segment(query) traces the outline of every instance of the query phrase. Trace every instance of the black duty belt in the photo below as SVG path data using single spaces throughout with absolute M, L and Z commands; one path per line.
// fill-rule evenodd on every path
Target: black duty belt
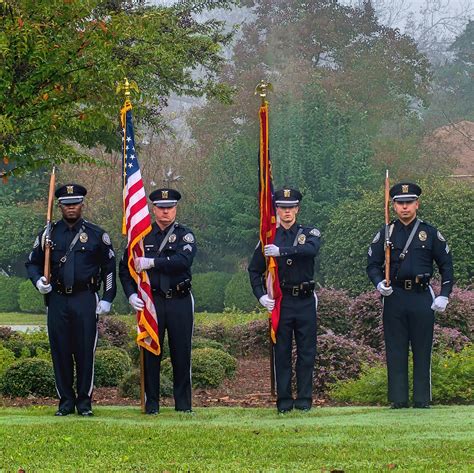
M 175 297 L 183 297 L 187 296 L 190 292 L 191 288 L 191 279 L 187 279 L 172 288 L 171 288 L 165 292 L 160 289 L 153 288 L 152 291 L 162 297 L 167 299 L 171 299 Z
M 283 293 L 289 294 L 294 297 L 309 297 L 313 294 L 315 287 L 315 281 L 306 281 L 308 282 L 303 282 L 297 285 L 293 285 L 281 284 L 280 286 Z
M 396 287 L 399 287 L 405 290 L 427 290 L 429 286 L 429 278 L 421 278 L 417 277 L 413 279 L 397 280 L 392 281 L 391 284 Z
M 98 289 L 96 284 L 92 282 L 82 283 L 76 283 L 71 287 L 65 287 L 61 282 L 57 281 L 52 283 L 53 290 L 57 293 L 63 295 L 70 295 L 86 291 L 96 292 Z

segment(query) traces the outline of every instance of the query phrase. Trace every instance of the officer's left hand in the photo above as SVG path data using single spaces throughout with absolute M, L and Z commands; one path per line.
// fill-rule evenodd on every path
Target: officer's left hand
M 101 315 L 109 313 L 111 309 L 111 303 L 103 300 L 100 300 L 98 304 L 96 309 L 96 313 L 97 315 Z
M 436 312 L 444 312 L 448 303 L 448 297 L 443 296 L 439 296 L 434 299 L 432 306 L 431 304 L 431 309 Z
M 268 244 L 270 245 L 265 245 L 264 250 L 265 257 L 266 256 L 271 256 L 276 257 L 280 256 L 280 252 L 279 247 L 273 244 Z
M 139 257 L 135 259 L 135 267 L 138 273 L 149 269 L 154 267 L 154 258 L 140 257 Z

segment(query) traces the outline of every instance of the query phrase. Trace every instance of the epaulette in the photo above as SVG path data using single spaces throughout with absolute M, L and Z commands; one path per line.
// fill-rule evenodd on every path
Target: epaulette
M 105 232 L 102 228 L 97 225 L 90 222 L 86 220 L 83 220 L 83 223 L 85 227 L 89 228 L 94 231 L 100 234 L 104 233 Z

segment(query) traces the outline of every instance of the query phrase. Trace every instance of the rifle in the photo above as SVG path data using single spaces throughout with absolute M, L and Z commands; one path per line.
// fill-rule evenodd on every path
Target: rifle
M 386 286 L 390 286 L 390 255 L 391 251 L 390 234 L 390 201 L 389 188 L 390 190 L 389 181 L 389 172 L 390 171 L 386 170 L 385 183 L 385 242 L 384 246 L 385 250 L 385 274 Z
M 44 256 L 45 254 L 44 263 L 44 276 L 49 284 L 50 280 L 50 276 L 51 250 L 52 243 L 51 239 L 52 221 L 53 204 L 55 188 L 55 167 L 53 166 L 52 172 L 50 178 L 48 200 L 47 214 L 46 221 L 46 229 L 44 233 Z

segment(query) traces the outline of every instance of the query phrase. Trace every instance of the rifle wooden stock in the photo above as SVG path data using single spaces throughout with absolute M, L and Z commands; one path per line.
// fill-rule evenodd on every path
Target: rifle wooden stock
M 43 274 L 49 284 L 50 280 L 50 276 L 51 248 L 51 234 L 52 218 L 54 197 L 55 187 L 55 169 L 54 166 L 51 174 L 49 186 L 48 202 L 46 222 L 46 228 L 44 242 L 44 270 Z
M 388 169 L 386 170 L 385 183 L 385 246 L 385 274 L 386 286 L 390 286 L 390 256 L 391 250 L 389 225 L 390 227 L 390 197 L 389 190 L 390 190 Z

